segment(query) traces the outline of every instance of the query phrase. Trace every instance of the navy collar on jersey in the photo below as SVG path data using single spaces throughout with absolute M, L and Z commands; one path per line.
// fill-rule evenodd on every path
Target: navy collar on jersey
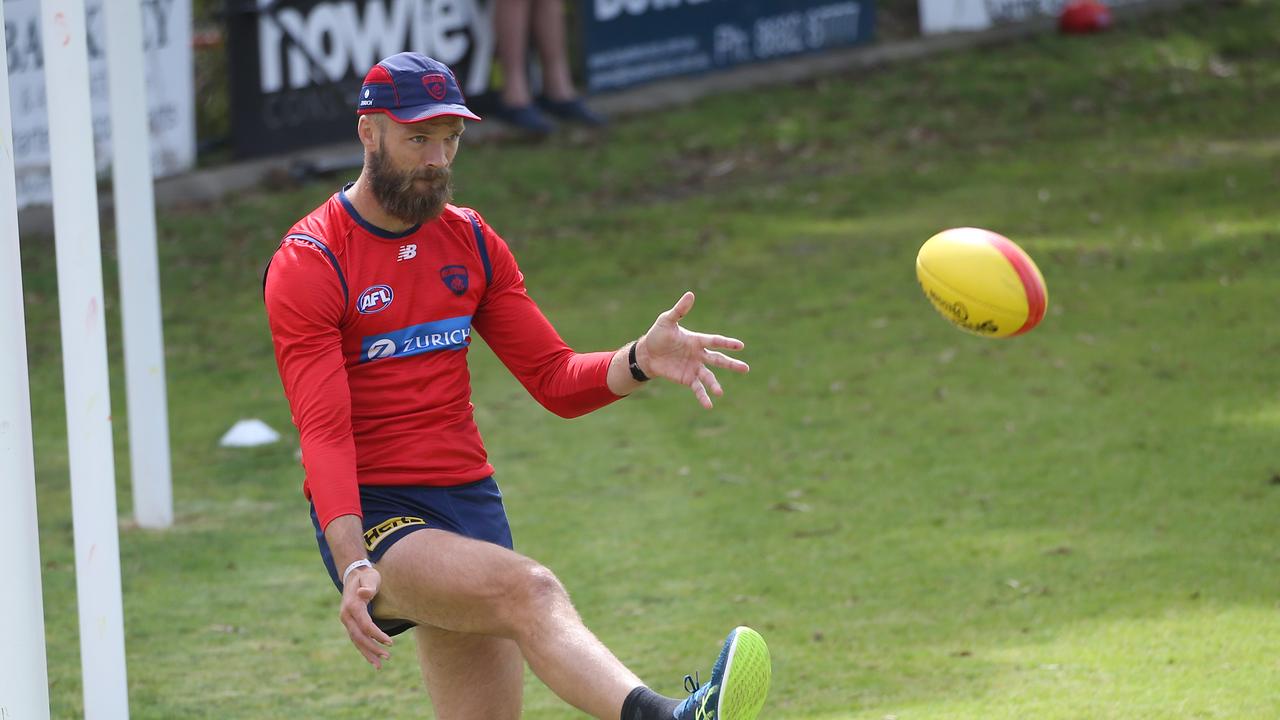
M 347 211 L 358 224 L 371 233 L 380 238 L 395 240 L 401 239 L 414 233 L 421 227 L 421 223 L 414 225 L 406 230 L 399 233 L 394 233 L 376 226 L 364 219 L 357 211 L 346 195 L 346 191 L 354 185 L 354 182 L 345 184 L 338 194 L 342 204 Z

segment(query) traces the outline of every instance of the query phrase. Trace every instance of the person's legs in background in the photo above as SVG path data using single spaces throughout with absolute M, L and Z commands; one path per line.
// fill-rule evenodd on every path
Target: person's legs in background
M 541 63 L 543 94 L 549 101 L 560 102 L 575 100 L 577 96 L 572 80 L 567 48 L 563 0 L 530 0 L 533 6 L 531 16 L 532 32 Z
M 526 59 L 531 18 L 532 0 L 495 0 L 494 17 L 496 47 L 503 78 L 501 101 L 505 106 L 513 108 L 527 106 L 533 102 L 529 86 Z
M 501 120 L 528 132 L 543 135 L 551 133 L 555 126 L 538 109 L 533 103 L 526 63 L 533 5 L 533 0 L 495 0 L 494 21 L 498 60 L 503 78 L 500 101 L 495 115 Z
M 534 4 L 532 17 L 533 33 L 542 64 L 543 94 L 539 103 L 543 108 L 558 118 L 590 126 L 601 126 L 605 124 L 605 119 L 588 108 L 575 90 L 572 79 L 567 47 L 563 0 L 532 0 Z
M 504 79 L 497 117 L 531 133 L 546 134 L 554 129 L 552 122 L 539 110 L 539 106 L 559 118 L 594 126 L 604 125 L 604 119 L 587 108 L 578 96 L 573 84 L 567 48 L 563 0 L 495 0 L 494 17 L 498 59 Z M 536 106 L 529 84 L 527 59 L 531 33 L 541 60 L 543 96 Z

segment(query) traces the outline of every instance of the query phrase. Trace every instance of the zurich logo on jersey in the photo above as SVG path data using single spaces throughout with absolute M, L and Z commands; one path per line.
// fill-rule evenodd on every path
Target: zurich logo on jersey
M 361 338 L 361 363 L 390 358 L 401 358 L 440 351 L 463 350 L 469 346 L 471 338 L 471 315 L 449 318 L 411 326 L 372 336 Z
M 367 360 L 373 360 L 390 357 L 396 353 L 397 349 L 397 343 L 393 340 L 384 338 L 371 343 L 366 352 L 366 356 Z
M 378 284 L 365 289 L 357 299 L 357 309 L 362 314 L 374 314 L 387 308 L 392 302 L 394 294 L 390 286 L 383 284 Z

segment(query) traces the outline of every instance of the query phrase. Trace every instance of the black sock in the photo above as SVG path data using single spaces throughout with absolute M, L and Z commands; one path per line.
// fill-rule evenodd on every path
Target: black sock
M 625 700 L 622 707 L 621 720 L 672 720 L 674 710 L 679 704 L 678 700 L 661 695 L 644 686 L 639 686 L 632 690 Z

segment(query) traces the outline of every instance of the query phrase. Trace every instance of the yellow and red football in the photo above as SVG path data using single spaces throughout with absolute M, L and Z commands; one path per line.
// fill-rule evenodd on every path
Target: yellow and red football
M 963 227 L 945 230 L 928 239 L 919 251 L 916 262 L 917 277 L 926 296 L 942 316 L 964 331 L 985 337 L 1002 338 L 1023 334 L 1035 327 L 1044 316 L 1048 300 L 1047 289 L 1041 272 L 1028 254 L 1006 237 L 986 229 Z

